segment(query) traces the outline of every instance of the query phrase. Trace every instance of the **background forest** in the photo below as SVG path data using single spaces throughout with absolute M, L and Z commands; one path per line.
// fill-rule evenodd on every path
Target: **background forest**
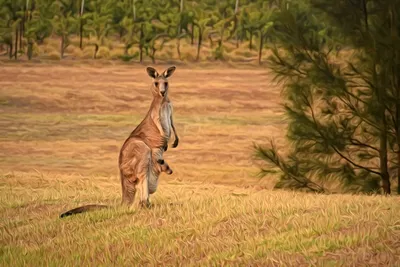
M 1 25 L 0 40 L 2 54 L 16 59 L 24 55 L 29 59 L 40 57 L 53 59 L 68 58 L 120 59 L 126 61 L 141 61 L 149 59 L 154 62 L 158 59 L 192 61 L 208 60 L 261 61 L 270 26 L 274 1 L 205 0 L 201 1 L 177 0 L 161 0 L 155 1 L 135 0 L 0 0 Z

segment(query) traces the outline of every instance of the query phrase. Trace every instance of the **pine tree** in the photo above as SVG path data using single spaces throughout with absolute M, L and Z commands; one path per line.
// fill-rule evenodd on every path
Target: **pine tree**
M 273 143 L 268 147 L 256 146 L 257 156 L 280 168 L 283 174 L 277 187 L 305 187 L 315 191 L 325 191 L 320 182 L 327 179 L 339 179 L 348 190 L 371 192 L 378 190 L 381 183 L 384 194 L 390 194 L 390 169 L 397 169 L 400 178 L 399 159 L 398 125 L 400 121 L 398 116 L 399 90 L 399 37 L 400 21 L 396 15 L 396 10 L 400 10 L 400 1 L 374 1 L 370 0 L 352 1 L 348 0 L 327 2 L 319 0 L 297 2 L 281 1 L 280 11 L 276 13 L 273 35 L 277 42 L 270 60 L 270 65 L 277 78 L 284 82 L 285 108 L 289 123 L 287 137 L 293 146 L 287 157 L 282 157 Z M 348 55 L 336 57 L 333 49 L 339 45 L 346 48 Z

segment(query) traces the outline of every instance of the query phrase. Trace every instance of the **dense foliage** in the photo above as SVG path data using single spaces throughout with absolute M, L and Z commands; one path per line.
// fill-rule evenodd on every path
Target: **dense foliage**
M 400 13 L 400 0 L 346 0 L 340 1 L 304 0 L 281 6 L 275 14 L 273 35 L 276 39 L 276 44 L 270 59 L 271 66 L 277 78 L 284 82 L 284 90 L 286 114 L 289 120 L 287 136 L 293 146 L 285 157 L 278 150 L 274 142 L 266 147 L 256 147 L 258 157 L 280 168 L 282 176 L 276 187 L 306 188 L 320 192 L 328 190 L 323 184 L 330 179 L 338 180 L 348 191 L 377 192 L 381 187 L 386 195 L 391 193 L 391 183 L 395 178 L 400 186 Z M 344 47 L 343 51 L 338 54 L 336 47 Z M 264 173 L 268 172 L 269 167 L 264 167 Z
M 195 59 L 199 60 L 202 47 L 206 41 L 210 43 L 214 59 L 224 59 L 224 42 L 228 42 L 238 45 L 244 42 L 250 42 L 249 49 L 255 49 L 254 42 L 258 43 L 260 61 L 267 33 L 271 25 L 270 16 L 274 1 L 252 0 L 204 0 L 198 1 L 178 0 L 30 0 L 0 0 L 0 13 L 1 21 L 0 44 L 7 51 L 10 58 L 16 58 L 25 53 L 29 59 L 33 57 L 32 48 L 42 44 L 48 38 L 59 38 L 59 54 L 62 59 L 65 51 L 71 43 L 71 37 L 79 36 L 79 46 L 81 50 L 86 45 L 93 47 L 93 58 L 97 57 L 99 49 L 109 40 L 124 44 L 124 52 L 122 58 L 127 60 L 137 56 L 142 63 L 143 56 L 148 56 L 154 61 L 158 52 L 162 50 L 167 41 L 176 40 L 176 47 L 177 53 L 181 58 L 180 42 L 183 38 L 189 41 L 196 49 Z M 138 47 L 138 54 L 128 54 L 131 47 Z

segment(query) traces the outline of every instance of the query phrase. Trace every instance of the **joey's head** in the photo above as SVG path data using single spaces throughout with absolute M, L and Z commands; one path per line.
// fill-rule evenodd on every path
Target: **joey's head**
M 157 161 L 159 170 L 161 171 L 159 172 L 164 172 L 169 175 L 170 175 L 174 172 L 172 170 L 166 162 L 162 159 L 158 159 Z
M 169 85 L 168 83 L 168 79 L 174 72 L 176 68 L 175 66 L 172 66 L 168 68 L 161 74 L 160 74 L 152 67 L 147 67 L 147 71 L 148 75 L 152 78 L 152 84 L 151 89 L 154 96 L 165 97 L 167 96 L 168 92 Z

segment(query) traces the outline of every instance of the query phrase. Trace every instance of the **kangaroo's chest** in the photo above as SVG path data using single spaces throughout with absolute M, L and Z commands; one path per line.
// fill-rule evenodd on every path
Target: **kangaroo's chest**
M 164 104 L 163 104 L 160 110 L 160 122 L 162 130 L 163 130 L 164 136 L 165 137 L 166 137 L 168 141 L 171 135 L 171 108 L 170 103 L 166 103 Z

